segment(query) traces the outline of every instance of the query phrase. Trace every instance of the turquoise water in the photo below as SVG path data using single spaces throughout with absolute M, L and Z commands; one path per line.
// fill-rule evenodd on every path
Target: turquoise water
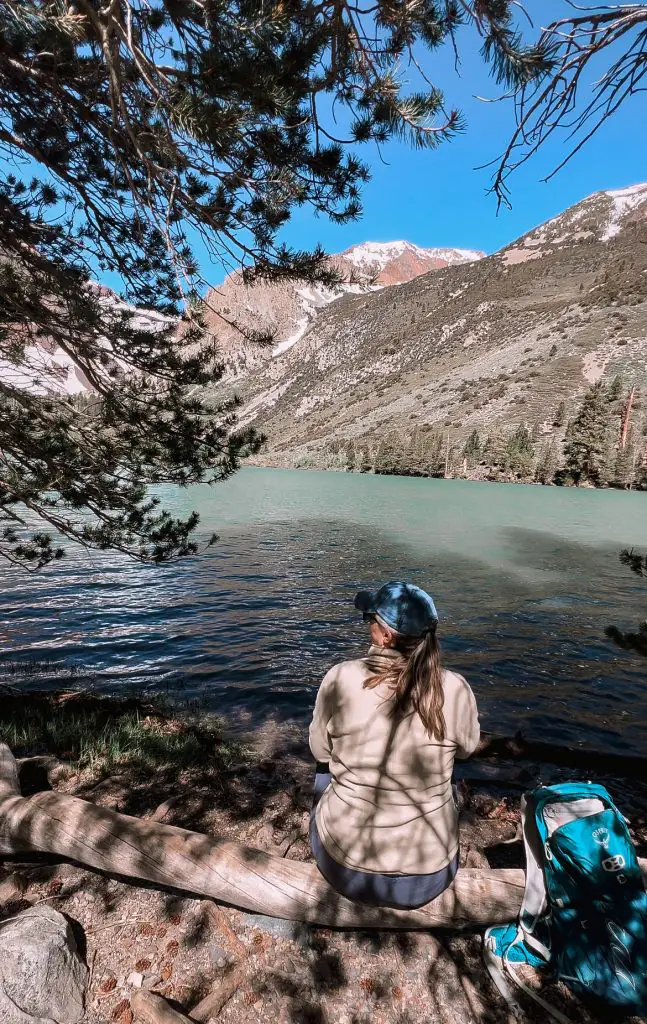
M 351 605 L 355 590 L 392 578 L 409 578 L 430 590 L 439 608 L 446 661 L 465 674 L 475 689 L 486 728 L 509 732 L 522 727 L 530 736 L 642 753 L 647 738 L 646 661 L 615 649 L 603 636 L 608 623 L 633 629 L 645 615 L 647 583 L 628 573 L 618 560 L 618 550 L 629 545 L 647 551 L 647 498 L 645 494 L 500 485 L 248 468 L 222 486 L 163 491 L 166 506 L 179 513 L 199 509 L 204 537 L 217 529 L 221 541 L 201 556 L 162 567 L 142 566 L 121 557 L 76 553 L 33 578 L 2 567 L 0 601 L 3 640 L 0 673 L 15 683 L 22 675 L 9 675 L 9 665 L 37 659 L 45 665 L 37 682 L 55 682 L 58 668 L 74 665 L 80 681 L 112 690 L 134 685 L 203 700 L 210 707 L 255 723 L 270 718 L 307 720 L 320 677 L 333 662 L 363 650 L 364 634 Z

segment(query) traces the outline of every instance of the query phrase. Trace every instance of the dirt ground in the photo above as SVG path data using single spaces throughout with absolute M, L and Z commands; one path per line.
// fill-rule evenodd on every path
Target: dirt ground
M 70 918 L 90 973 L 85 1024 L 133 1024 L 132 995 L 140 986 L 161 994 L 187 1016 L 209 992 L 220 990 L 223 1004 L 216 1018 L 224 1024 L 378 1024 L 493 1024 L 514 1019 L 482 965 L 480 935 L 339 931 L 305 926 L 217 906 L 212 901 L 127 883 L 74 864 L 33 861 L 0 864 L 0 919 L 45 899 Z M 20 778 L 25 794 L 47 786 L 91 800 L 104 806 L 230 839 L 297 860 L 310 859 L 307 830 L 311 793 L 311 766 L 300 737 L 264 733 L 252 739 L 251 756 L 215 776 L 194 767 L 180 772 L 173 778 L 112 776 L 97 783 L 89 772 L 78 774 L 57 759 L 32 758 L 24 761 Z M 462 866 L 523 866 L 523 849 L 519 837 L 519 799 L 523 789 L 537 780 L 554 781 L 536 766 L 482 763 L 462 768 L 460 783 Z M 638 782 L 605 780 L 621 805 L 630 803 L 640 852 L 644 852 L 646 791 Z M 525 980 L 573 1021 L 595 1020 L 561 988 L 529 973 Z M 527 1019 L 538 1022 L 547 1019 L 545 1012 L 526 999 Z

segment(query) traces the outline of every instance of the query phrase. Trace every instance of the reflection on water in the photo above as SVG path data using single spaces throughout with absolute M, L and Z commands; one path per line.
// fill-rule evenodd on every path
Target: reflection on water
M 55 667 L 75 664 L 79 679 L 111 690 L 132 685 L 205 699 L 213 709 L 234 714 L 244 711 L 257 722 L 269 717 L 307 719 L 320 677 L 333 662 L 363 650 L 364 636 L 351 605 L 355 590 L 391 578 L 409 577 L 432 590 L 441 614 L 446 660 L 467 676 L 476 693 L 486 728 L 509 732 L 521 727 L 534 736 L 623 750 L 642 751 L 647 734 L 647 705 L 644 697 L 645 661 L 609 646 L 603 635 L 606 624 L 635 625 L 641 616 L 644 587 L 618 564 L 617 551 L 625 543 L 647 547 L 647 496 L 360 477 L 332 474 L 247 471 L 223 487 L 166 495 L 176 511 L 199 504 L 206 533 L 220 527 L 221 541 L 203 556 L 164 567 L 142 566 L 117 557 L 77 554 L 35 578 L 1 569 L 0 617 L 3 646 L 0 666 L 34 657 Z

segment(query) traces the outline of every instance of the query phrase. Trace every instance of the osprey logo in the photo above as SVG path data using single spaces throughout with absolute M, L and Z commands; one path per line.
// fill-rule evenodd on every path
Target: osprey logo
M 592 834 L 594 841 L 605 850 L 608 849 L 610 842 L 610 835 L 609 830 L 605 827 L 595 828 Z

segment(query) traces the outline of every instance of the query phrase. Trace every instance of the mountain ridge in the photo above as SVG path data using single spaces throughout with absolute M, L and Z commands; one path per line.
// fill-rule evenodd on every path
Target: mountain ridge
M 207 297 L 207 326 L 217 339 L 222 355 L 227 379 L 238 378 L 270 361 L 288 350 L 308 331 L 323 309 L 345 296 L 403 284 L 422 274 L 465 262 L 471 262 L 484 256 L 480 251 L 438 247 L 425 248 L 406 241 L 385 242 L 364 242 L 329 257 L 329 265 L 338 273 L 338 284 L 326 286 L 298 281 L 278 283 L 258 282 L 246 287 L 240 273 L 234 272 L 218 287 L 210 291 Z M 262 348 L 247 339 L 246 335 L 252 335 L 260 329 L 271 331 L 274 339 L 271 348 Z
M 396 287 L 342 297 L 327 307 L 283 354 L 235 381 L 242 399 L 241 422 L 255 424 L 269 436 L 263 462 L 270 465 L 336 466 L 330 447 L 352 440 L 354 445 L 372 452 L 386 430 L 409 436 L 413 430 L 450 432 L 452 443 L 461 444 L 472 430 L 487 431 L 494 425 L 512 429 L 524 422 L 535 425 L 540 438 L 564 440 L 551 426 L 556 405 L 563 400 L 572 410 L 588 386 L 617 372 L 638 383 L 643 382 L 647 342 L 647 183 L 597 192 L 485 258 L 419 276 Z

